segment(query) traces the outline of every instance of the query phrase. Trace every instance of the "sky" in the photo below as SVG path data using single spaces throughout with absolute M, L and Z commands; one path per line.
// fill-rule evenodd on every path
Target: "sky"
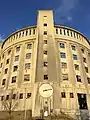
M 82 33 L 90 40 L 90 0 L 0 0 L 0 40 L 4 40 L 8 35 L 15 31 L 19 29 L 27 26 L 36 25 L 37 15 L 37 11 L 40 10 L 45 9 L 53 10 L 54 12 L 54 23 L 57 24 L 67 26 L 75 29 L 81 32 Z

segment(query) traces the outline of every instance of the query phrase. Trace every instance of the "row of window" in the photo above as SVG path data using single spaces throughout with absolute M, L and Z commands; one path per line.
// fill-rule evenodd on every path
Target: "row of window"
M 26 46 L 27 49 L 32 49 L 32 44 L 27 44 L 27 48 Z M 19 52 L 20 50 L 20 46 L 16 47 L 16 52 Z M 11 51 L 10 49 L 8 52 L 8 55 L 10 55 Z M 2 56 L 2 60 L 4 57 L 4 53 Z
M 61 96 L 62 98 L 66 98 L 66 93 L 65 92 L 61 92 Z M 70 93 L 70 98 L 74 98 L 74 94 L 72 93 Z
M 56 28 L 56 34 L 58 34 L 63 35 L 61 34 L 65 35 L 79 39 L 77 38 L 82 38 L 79 36 L 81 35 L 77 33 L 69 30 L 67 29 L 60 29 Z
M 33 29 L 29 29 L 25 31 L 20 31 L 22 32 L 17 33 L 9 38 L 8 40 L 12 40 L 20 38 L 26 36 L 31 35 L 35 35 L 35 30 L 36 32 L 35 28 Z
M 12 100 L 18 99 L 18 98 L 17 94 L 13 94 L 11 95 L 1 96 L 1 101 L 6 100 L 7 100 L 14 99 Z M 30 98 L 31 97 L 31 93 L 27 93 L 26 99 Z M 23 99 L 23 93 L 20 93 L 19 95 L 19 99 Z

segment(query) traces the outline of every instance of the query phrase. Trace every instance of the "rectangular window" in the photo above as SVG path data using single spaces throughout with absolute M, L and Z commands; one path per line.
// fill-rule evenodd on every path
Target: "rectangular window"
M 67 63 L 63 62 L 61 62 L 61 65 L 62 69 L 66 69 L 67 67 Z
M 31 97 L 31 93 L 27 93 L 27 99 Z
M 70 98 L 74 98 L 74 94 L 72 93 L 70 93 Z
M 15 83 L 16 81 L 16 76 L 12 77 L 12 83 Z
M 8 68 L 5 69 L 5 74 L 7 74 L 8 70 Z
M 5 100 L 4 99 L 4 96 L 1 96 L 1 101 Z
M 47 35 L 47 31 L 44 31 L 44 35 Z
M 23 99 L 23 93 L 20 93 L 19 98 L 19 99 Z
M 60 48 L 65 48 L 65 44 L 64 43 L 60 43 Z
M 56 34 L 58 34 L 58 29 L 56 29 Z
M 44 80 L 47 80 L 48 79 L 48 75 L 44 75 Z
M 35 34 L 35 29 L 33 29 L 33 34 Z
M 77 82 L 81 82 L 81 76 L 77 75 L 76 76 Z
M 19 39 L 21 37 L 21 33 L 19 33 Z
M 2 84 L 3 85 L 5 85 L 6 81 L 6 79 L 3 79 Z
M 25 74 L 24 77 L 24 81 L 30 81 L 30 74 Z
M 61 58 L 66 58 L 66 54 L 62 52 L 60 54 Z
M 85 67 L 85 70 L 87 74 L 88 72 L 88 67 Z
M 47 55 L 47 51 L 44 50 L 44 54 Z
M 19 52 L 20 50 L 20 46 L 16 48 L 16 52 Z
M 6 64 L 9 64 L 9 59 L 7 59 L 6 62 Z
M 77 55 L 73 54 L 73 59 L 76 60 L 77 60 Z
M 24 35 L 24 30 L 22 33 L 22 38 Z
M 79 70 L 79 65 L 75 64 L 74 63 L 75 70 Z
M 31 30 L 30 28 L 29 35 L 31 35 Z
M 26 63 L 25 65 L 25 69 L 30 69 L 30 63 Z
M 15 99 L 16 98 L 16 94 L 13 94 L 12 99 Z
M 66 35 L 66 32 L 64 28 L 64 35 Z
M 47 44 L 47 40 L 44 40 L 44 44 Z
M 32 44 L 27 44 L 27 49 L 32 49 Z
M 47 23 L 44 23 L 44 26 L 47 26 Z
M 71 34 L 71 38 L 72 36 L 72 31 L 70 32 Z
M 62 74 L 62 79 L 64 80 L 68 80 L 68 74 Z
M 60 34 L 62 34 L 62 29 L 60 29 Z
M 26 32 L 26 37 L 28 34 L 28 29 Z
M 30 59 L 31 57 L 31 53 L 26 53 L 26 59 Z
M 81 52 L 84 53 L 84 49 L 82 47 Z
M 74 34 L 74 39 L 76 36 L 75 35 L 75 31 Z
M 48 63 L 46 62 L 44 62 L 44 67 L 47 67 Z
M 67 30 L 67 34 L 69 37 L 69 30 Z
M 15 61 L 18 61 L 19 59 L 19 55 L 15 56 Z
M 73 51 L 74 50 L 75 52 L 76 48 L 74 45 L 73 45 L 71 45 Z
M 65 92 L 61 92 L 61 96 L 62 98 L 66 98 L 66 96 Z
M 90 77 L 87 77 L 87 80 L 90 85 Z
M 18 66 L 14 66 L 13 72 L 17 71 L 18 70 Z
M 86 58 L 83 57 L 83 62 L 87 63 L 86 62 Z
M 9 100 L 9 95 L 6 95 L 6 100 Z

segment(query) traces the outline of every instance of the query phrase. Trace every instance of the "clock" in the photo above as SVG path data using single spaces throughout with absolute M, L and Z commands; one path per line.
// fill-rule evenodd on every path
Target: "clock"
M 51 97 L 53 93 L 53 89 L 51 85 L 46 83 L 44 84 L 42 84 L 39 89 L 39 93 L 42 97 L 47 98 Z

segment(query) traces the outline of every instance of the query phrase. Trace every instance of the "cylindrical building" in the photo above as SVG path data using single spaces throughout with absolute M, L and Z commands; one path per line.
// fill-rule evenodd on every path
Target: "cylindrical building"
M 34 116 L 39 116 L 42 114 L 45 116 L 55 113 L 59 113 L 61 111 L 65 113 L 70 113 L 75 115 L 83 112 L 89 114 L 90 104 L 90 43 L 86 37 L 81 33 L 71 28 L 63 26 L 58 25 L 54 25 L 53 14 L 52 10 L 40 10 L 38 13 L 37 22 L 37 26 L 27 27 L 19 30 L 15 32 L 8 36 L 1 46 L 0 55 L 0 98 L 1 96 L 0 105 L 0 111 L 5 111 L 5 103 L 6 105 L 11 98 L 13 102 L 13 111 L 24 111 L 26 117 L 28 111 Z

